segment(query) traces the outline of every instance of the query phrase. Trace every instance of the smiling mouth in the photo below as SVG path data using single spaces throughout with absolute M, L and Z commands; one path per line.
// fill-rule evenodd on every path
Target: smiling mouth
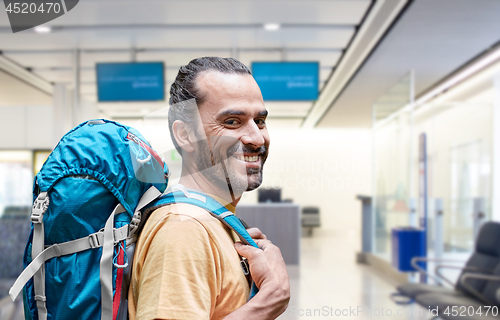
M 240 154 L 238 155 L 232 155 L 238 160 L 250 163 L 258 162 L 260 159 L 260 155 L 250 156 L 248 156 Z

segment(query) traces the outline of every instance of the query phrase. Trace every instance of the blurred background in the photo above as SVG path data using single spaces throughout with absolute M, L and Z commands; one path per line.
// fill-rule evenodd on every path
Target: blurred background
M 422 282 L 413 268 L 405 269 L 401 262 L 405 255 L 466 261 L 476 249 L 475 240 L 483 223 L 500 220 L 500 1 L 494 0 L 215 0 L 84 0 L 59 17 L 37 27 L 13 33 L 4 6 L 0 12 L 0 239 L 0 319 L 23 319 L 22 303 L 10 303 L 6 293 L 22 269 L 22 254 L 29 234 L 33 179 L 60 138 L 75 125 L 90 119 L 105 118 L 136 127 L 162 155 L 172 171 L 174 183 L 179 176 L 181 160 L 171 144 L 167 122 L 169 90 L 181 66 L 200 56 L 234 57 L 250 67 L 262 91 L 269 114 L 267 124 L 272 142 L 261 188 L 244 195 L 236 212 L 251 224 L 259 227 L 281 248 L 290 271 L 292 289 L 290 307 L 279 319 L 331 319 L 334 315 L 315 311 L 326 306 L 332 310 L 365 307 L 364 312 L 342 318 L 370 319 L 376 316 L 367 309 L 392 311 L 377 318 L 404 319 L 429 319 L 428 310 L 415 304 L 400 306 L 389 299 L 398 284 Z M 445 271 L 453 283 L 460 277 L 458 268 Z M 407 244 L 404 232 L 421 237 Z M 426 265 L 428 272 L 434 273 L 433 264 Z

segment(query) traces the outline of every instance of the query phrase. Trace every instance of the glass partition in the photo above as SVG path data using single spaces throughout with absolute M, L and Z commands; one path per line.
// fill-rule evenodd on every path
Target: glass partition
M 440 105 L 431 104 L 422 106 L 414 112 L 414 122 L 412 146 L 415 151 L 418 147 L 418 136 L 422 133 L 427 134 L 428 172 L 428 191 L 429 213 L 428 217 L 429 227 L 428 233 L 430 253 L 434 250 L 435 245 L 442 245 L 444 252 L 472 252 L 474 243 L 474 239 L 481 222 L 491 219 L 492 163 L 493 113 L 493 104 L 480 103 L 449 103 Z M 442 244 L 434 243 L 435 234 L 440 232 L 443 234 Z M 436 202 L 442 202 L 442 216 L 436 216 Z M 415 166 L 412 170 L 417 174 L 417 170 Z M 415 183 L 413 190 L 417 188 Z
M 395 227 L 409 225 L 409 219 L 411 186 L 410 161 L 411 148 L 410 144 L 412 115 L 408 107 L 413 101 L 411 88 L 413 74 L 409 73 L 396 84 L 384 95 L 373 104 L 373 141 L 374 177 L 373 181 L 374 207 L 374 237 L 373 251 L 385 259 L 390 260 L 391 251 L 390 244 L 390 230 Z
M 482 222 L 491 220 L 492 186 L 493 123 L 493 103 L 479 103 L 461 102 L 420 105 L 414 109 L 412 94 L 412 75 L 410 74 L 398 83 L 373 105 L 373 157 L 374 161 L 373 198 L 374 236 L 373 253 L 389 261 L 391 256 L 390 236 L 392 228 L 404 226 L 418 226 L 417 212 L 421 209 L 417 200 L 419 196 L 419 136 L 425 133 L 427 141 L 427 163 L 428 199 L 427 234 L 428 256 L 443 256 L 441 254 L 468 253 L 473 250 L 475 236 Z

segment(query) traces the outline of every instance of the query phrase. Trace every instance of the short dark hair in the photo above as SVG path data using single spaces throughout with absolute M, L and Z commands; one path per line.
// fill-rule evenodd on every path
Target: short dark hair
M 168 114 L 168 123 L 171 136 L 174 145 L 177 151 L 182 155 L 181 150 L 173 134 L 173 124 L 176 120 L 180 120 L 187 124 L 192 123 L 197 117 L 193 114 L 199 110 L 192 108 L 195 104 L 191 103 L 182 103 L 195 98 L 196 102 L 196 106 L 200 106 L 207 97 L 201 94 L 196 82 L 197 77 L 203 72 L 214 71 L 229 74 L 251 75 L 251 71 L 241 62 L 232 58 L 208 57 L 203 57 L 191 60 L 187 65 L 180 68 L 176 78 L 170 89 L 170 97 L 169 102 L 170 106 Z

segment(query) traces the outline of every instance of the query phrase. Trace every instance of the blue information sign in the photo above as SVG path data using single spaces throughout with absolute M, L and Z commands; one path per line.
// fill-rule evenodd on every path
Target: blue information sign
M 134 101 L 156 101 L 165 99 L 164 76 L 164 66 L 163 62 L 140 62 L 136 63 L 98 63 L 96 67 L 98 94 L 98 98 L 99 102 Z
M 264 100 L 285 101 L 308 101 L 317 99 L 319 90 L 319 62 L 252 62 L 252 73 L 261 90 Z

